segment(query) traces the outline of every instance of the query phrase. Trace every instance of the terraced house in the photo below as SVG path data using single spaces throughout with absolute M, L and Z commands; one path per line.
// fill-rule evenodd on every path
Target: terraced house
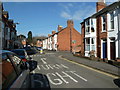
M 97 12 L 90 17 L 90 18 L 94 18 L 94 21 L 96 18 L 96 21 L 94 23 L 96 29 L 96 33 L 93 35 L 89 37 L 92 38 L 95 34 L 96 36 L 96 41 L 95 39 L 96 45 L 95 43 L 96 47 L 96 50 L 95 48 L 96 55 L 94 56 L 101 58 L 103 60 L 115 60 L 120 57 L 120 32 L 119 34 L 120 30 L 120 1 L 115 2 L 107 6 L 104 1 L 104 0 L 102 1 L 104 2 L 97 2 L 96 9 Z M 86 54 L 86 50 L 88 50 L 88 46 L 87 46 L 89 43 L 91 44 L 92 42 L 90 43 L 90 41 L 89 39 L 88 42 L 82 43 L 85 49 L 82 51 L 85 52 L 85 56 L 87 56 Z M 86 23 L 85 21 L 80 24 L 83 26 L 84 23 L 85 27 L 82 27 L 82 32 L 84 34 L 84 32 L 86 32 L 87 29 L 86 28 L 86 24 L 85 24 Z M 85 33 L 84 38 L 86 39 L 86 33 Z M 89 51 L 91 51 L 90 48 Z
M 16 28 L 16 23 L 13 23 L 15 22 L 11 19 L 9 19 L 9 15 L 7 10 L 6 12 L 3 7 L 3 6 L 2 2 L 0 7 L 1 11 L 1 19 L 2 17 L 1 21 L 0 25 L 1 23 L 1 35 L 0 35 L 2 39 L 2 49 L 13 49 L 16 44 L 15 41 L 17 38 L 17 36 L 16 31 L 17 33 Z
M 74 27 L 74 25 L 73 20 L 68 20 L 67 23 L 67 27 L 65 28 L 61 27 L 63 26 L 58 25 L 58 32 L 52 31 L 52 35 L 48 35 L 48 38 L 46 39 L 42 41 L 45 42 L 45 40 L 47 40 L 47 43 L 42 46 L 45 47 L 49 47 L 45 49 L 52 50 L 57 50 L 64 51 L 79 52 L 81 49 L 80 45 L 81 47 L 81 35 Z

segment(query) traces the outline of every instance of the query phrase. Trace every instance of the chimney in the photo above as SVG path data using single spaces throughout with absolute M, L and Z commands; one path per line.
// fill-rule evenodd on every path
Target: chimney
M 52 34 L 48 34 L 48 37 L 52 36 L 50 35 Z
M 62 26 L 58 25 L 58 32 L 62 30 Z
M 74 25 L 73 20 L 68 20 L 67 23 L 67 27 L 72 27 L 73 29 Z
M 96 10 L 97 12 L 101 10 L 106 7 L 106 5 L 105 0 L 98 0 L 98 2 L 96 4 Z
M 52 31 L 52 35 L 56 33 L 56 31 Z

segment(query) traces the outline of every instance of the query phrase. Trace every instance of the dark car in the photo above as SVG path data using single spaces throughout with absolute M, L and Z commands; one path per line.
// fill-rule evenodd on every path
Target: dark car
M 19 88 L 30 88 L 31 84 L 30 73 L 30 71 L 34 70 L 37 66 L 37 62 L 35 61 L 31 61 L 24 63 L 23 62 L 15 53 L 8 51 L 4 50 L 0 50 L 0 70 L 1 68 L 0 72 L 0 76 L 2 76 L 2 80 L 0 82 L 0 89 L 4 89 Z M 30 65 L 31 64 L 33 65 Z
M 15 53 L 24 61 L 30 60 L 30 58 L 27 54 L 26 50 L 24 49 L 13 49 L 15 50 L 10 50 Z
M 28 55 L 32 55 L 37 53 L 38 52 L 34 49 L 30 47 L 26 47 L 22 48 L 25 49 Z
M 0 50 L 0 77 L 3 79 L 0 79 L 0 90 L 4 90 L 4 89 L 8 90 L 15 89 L 19 88 L 20 89 L 38 88 L 46 88 L 50 90 L 49 80 L 48 80 L 47 76 L 42 74 L 36 73 L 32 74 L 31 71 L 35 69 L 37 66 L 37 62 L 32 60 L 25 62 L 22 61 L 21 58 L 18 57 L 15 53 L 8 51 L 4 50 Z

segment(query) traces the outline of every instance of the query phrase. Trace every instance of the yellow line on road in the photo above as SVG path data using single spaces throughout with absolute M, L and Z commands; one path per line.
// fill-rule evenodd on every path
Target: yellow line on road
M 60 58 L 67 61 L 75 64 L 83 67 L 96 72 L 103 74 L 116 79 L 119 78 L 120 78 L 120 77 L 107 73 L 103 71 L 98 70 L 85 65 L 72 61 L 69 60 L 60 56 L 58 57 Z

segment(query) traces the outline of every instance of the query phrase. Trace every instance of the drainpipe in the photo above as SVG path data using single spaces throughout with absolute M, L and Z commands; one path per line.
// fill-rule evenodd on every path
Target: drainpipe
M 118 10 L 119 8 L 118 13 L 118 56 L 120 59 L 120 5 L 119 7 Z

